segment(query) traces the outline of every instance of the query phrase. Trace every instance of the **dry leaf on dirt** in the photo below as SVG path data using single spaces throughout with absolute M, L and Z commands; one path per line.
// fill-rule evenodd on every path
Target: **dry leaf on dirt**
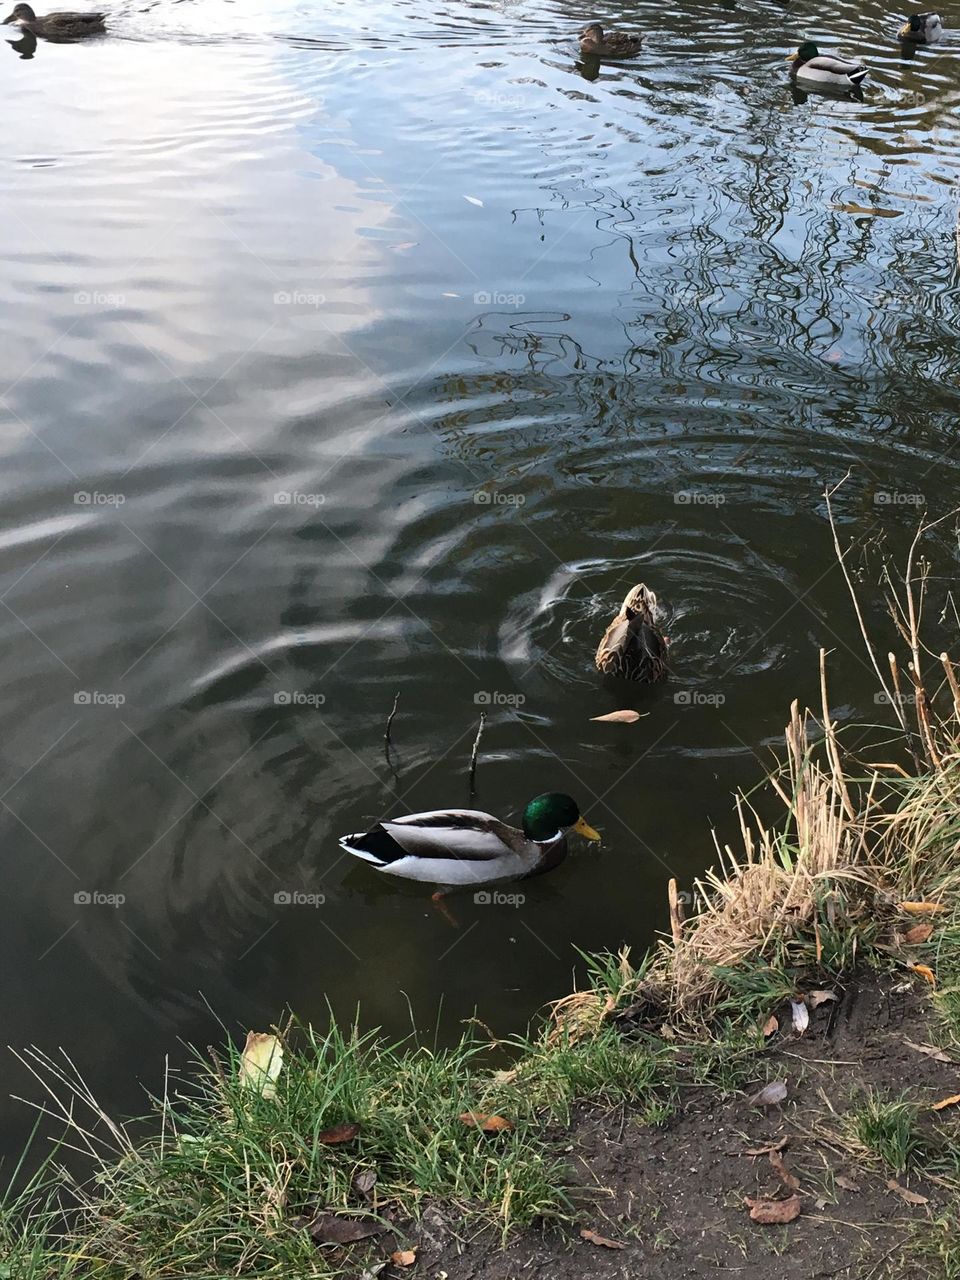
M 912 1191 L 902 1186 L 894 1179 L 889 1179 L 886 1184 L 888 1188 L 902 1198 L 906 1203 L 914 1205 L 925 1205 L 929 1203 L 928 1198 Z
M 777 1143 L 760 1148 L 747 1149 L 742 1153 L 744 1156 L 755 1157 L 769 1156 L 772 1152 L 781 1152 L 787 1147 L 789 1138 L 785 1136 L 778 1141 Z
M 799 1191 L 800 1187 L 799 1181 L 788 1169 L 779 1150 L 774 1149 L 769 1152 L 769 1161 L 777 1175 L 786 1187 L 792 1191 Z
M 904 1043 L 912 1049 L 931 1058 L 936 1061 L 940 1062 L 953 1064 L 954 1060 L 943 1050 L 933 1046 L 917 1044 L 904 1036 Z
M 936 985 L 936 978 L 934 972 L 929 966 L 921 964 L 914 964 L 910 963 L 907 967 L 913 972 L 924 978 L 927 982 L 934 986 Z
M 372 1218 L 351 1217 L 328 1213 L 322 1213 L 303 1224 L 314 1241 L 319 1244 L 349 1244 L 384 1232 L 387 1228 L 380 1221 Z
M 585 1240 L 596 1245 L 609 1249 L 622 1250 L 626 1247 L 624 1243 L 607 1238 L 588 1228 L 582 1228 L 579 1235 Z
M 805 1003 L 801 1000 L 790 1000 L 793 1029 L 801 1036 L 807 1029 L 809 1025 L 809 1012 Z
M 832 1002 L 836 1002 L 839 998 L 836 992 L 828 990 L 815 990 L 807 993 L 805 998 L 810 1008 L 815 1009 L 825 1003 Z
M 397 1250 L 390 1254 L 390 1261 L 398 1266 L 405 1267 L 412 1266 L 416 1260 L 416 1249 L 410 1249 L 408 1250 Z
M 642 715 L 634 710 L 624 709 L 591 718 L 591 721 L 600 722 L 634 723 L 640 719 Z
M 788 1092 L 786 1081 L 779 1080 L 771 1082 L 763 1087 L 749 1099 L 749 1105 L 755 1107 L 765 1107 L 779 1104 L 786 1099 Z
M 275 1082 L 281 1070 L 283 1054 L 282 1046 L 275 1035 L 250 1031 L 248 1033 L 240 1064 L 239 1078 L 241 1085 L 254 1091 L 267 1100 L 276 1096 Z
M 317 1143 L 329 1145 L 335 1145 L 351 1141 L 359 1134 L 361 1127 L 359 1123 L 353 1122 L 343 1122 L 320 1132 L 317 1136 Z
M 787 1199 L 781 1200 L 757 1199 L 745 1198 L 745 1203 L 750 1207 L 750 1217 L 753 1221 L 763 1224 L 784 1224 L 795 1220 L 801 1214 L 801 1204 L 799 1196 L 795 1195 Z
M 460 1114 L 458 1118 L 466 1125 L 479 1128 L 484 1132 L 491 1133 L 511 1130 L 513 1126 L 511 1122 L 500 1116 L 479 1112 L 468 1111 Z
M 956 1094 L 944 1098 L 931 1105 L 931 1110 L 938 1111 L 955 1105 L 960 1104 L 960 1094 Z
M 860 1192 L 861 1188 L 856 1182 L 844 1175 L 837 1175 L 835 1181 L 838 1186 L 845 1190 L 853 1192 Z
M 927 941 L 933 933 L 933 925 L 926 923 L 922 923 L 912 927 L 902 935 L 902 942 L 908 945 L 914 945 L 923 943 Z
M 779 1021 L 775 1015 L 771 1015 L 762 1026 L 761 1030 L 764 1038 L 767 1038 L 775 1033 L 779 1028 Z
M 666 1023 L 662 1023 L 659 1029 L 659 1033 L 662 1038 L 671 1041 L 675 1040 L 677 1035 L 675 1029 Z
M 903 901 L 899 903 L 900 909 L 910 914 L 941 914 L 946 911 L 946 906 L 942 904 L 918 901 Z

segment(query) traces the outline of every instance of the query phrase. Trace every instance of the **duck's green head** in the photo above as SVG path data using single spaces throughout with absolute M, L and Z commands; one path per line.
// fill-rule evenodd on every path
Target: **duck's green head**
M 600 840 L 599 834 L 585 822 L 575 801 L 564 793 L 544 793 L 529 802 L 524 811 L 522 823 L 525 835 L 535 842 L 545 842 L 551 840 L 559 833 L 572 829 L 589 840 Z
M 799 66 L 819 56 L 819 50 L 815 43 L 807 41 L 799 46 L 797 52 L 788 56 L 786 60 L 795 63 Z

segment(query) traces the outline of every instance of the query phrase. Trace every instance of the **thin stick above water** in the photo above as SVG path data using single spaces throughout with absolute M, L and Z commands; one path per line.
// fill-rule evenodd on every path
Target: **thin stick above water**
M 394 700 L 393 705 L 386 722 L 384 737 L 385 750 L 388 751 L 391 744 L 391 728 L 397 709 L 401 691 L 397 691 Z
M 473 746 L 469 774 L 469 781 L 470 795 L 473 796 L 475 789 L 475 777 L 478 759 L 478 754 L 485 723 L 485 712 L 481 712 L 478 730 Z

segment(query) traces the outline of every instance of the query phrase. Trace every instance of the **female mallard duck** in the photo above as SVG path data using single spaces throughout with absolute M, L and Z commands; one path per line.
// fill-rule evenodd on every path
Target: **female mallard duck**
M 13 24 L 34 35 L 54 39 L 70 39 L 102 33 L 105 29 L 104 14 L 100 12 L 81 13 L 73 12 L 57 12 L 38 17 L 27 3 L 18 3 L 8 17 L 3 20 L 3 25 Z
M 386 874 L 440 886 L 444 890 L 456 887 L 473 887 L 526 878 L 553 869 L 566 857 L 566 833 L 572 830 L 590 840 L 600 840 L 599 834 L 584 821 L 574 800 L 562 793 L 545 793 L 528 802 L 523 814 L 521 831 L 481 811 L 452 809 L 423 812 L 380 822 L 368 832 L 343 836 L 339 843 L 344 850 L 368 862 Z
M 787 60 L 794 64 L 791 71 L 792 78 L 825 85 L 831 85 L 847 89 L 859 87 L 869 72 L 862 64 L 828 55 L 821 55 L 816 45 L 808 41 L 800 45 L 796 53 L 789 55 Z
M 624 599 L 619 611 L 607 628 L 597 650 L 595 660 L 597 668 L 605 675 L 655 683 L 667 675 L 666 642 L 657 624 L 658 610 L 656 594 L 641 583 L 631 589 Z
M 579 37 L 581 54 L 590 57 L 616 60 L 631 58 L 641 52 L 642 36 L 616 32 L 605 33 L 600 23 L 592 23 L 582 30 Z
M 935 13 L 911 14 L 898 33 L 899 40 L 917 43 L 934 43 L 940 40 L 944 29 L 940 15 Z

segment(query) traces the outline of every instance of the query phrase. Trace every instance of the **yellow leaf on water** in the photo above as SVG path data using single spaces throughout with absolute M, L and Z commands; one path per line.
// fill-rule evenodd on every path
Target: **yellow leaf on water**
M 591 722 L 634 723 L 641 718 L 640 713 L 630 709 L 624 709 L 591 718 Z
M 935 1111 L 939 1111 L 955 1105 L 960 1104 L 960 1094 L 952 1095 L 940 1100 L 932 1105 L 931 1109 Z
M 282 1046 L 275 1035 L 250 1031 L 247 1035 L 246 1043 L 242 1054 L 239 1074 L 241 1084 L 267 1099 L 275 1098 L 276 1093 L 275 1082 L 281 1070 L 283 1054 Z

